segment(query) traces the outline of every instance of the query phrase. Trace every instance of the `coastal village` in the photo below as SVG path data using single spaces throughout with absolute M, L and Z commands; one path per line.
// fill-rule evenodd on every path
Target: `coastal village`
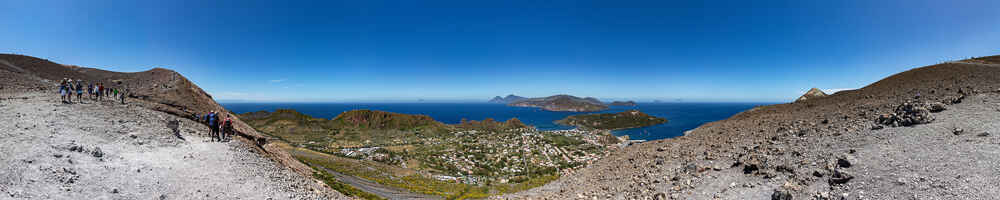
M 634 142 L 627 140 L 627 136 L 619 137 L 612 136 L 609 131 L 572 129 L 565 130 L 540 131 L 533 128 L 518 128 L 498 131 L 464 130 L 451 132 L 449 137 L 440 137 L 424 138 L 421 142 L 429 146 L 444 146 L 453 148 L 426 148 L 427 153 L 415 153 L 404 155 L 388 152 L 387 148 L 377 146 L 360 148 L 340 148 L 337 155 L 358 159 L 395 164 L 402 168 L 419 167 L 417 166 L 407 166 L 406 160 L 421 160 L 433 172 L 432 177 L 441 181 L 449 181 L 475 185 L 484 185 L 487 181 L 506 183 L 523 179 L 532 173 L 554 173 L 565 174 L 587 165 L 607 155 L 609 151 Z

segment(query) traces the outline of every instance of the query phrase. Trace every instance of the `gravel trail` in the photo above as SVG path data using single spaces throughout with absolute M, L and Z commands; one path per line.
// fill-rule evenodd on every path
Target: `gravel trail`
M 196 122 L 137 106 L 87 100 L 83 103 L 63 104 L 55 94 L 21 93 L 0 101 L 0 170 L 0 199 L 348 199 L 340 194 L 326 192 L 313 180 L 300 175 L 255 152 L 251 146 L 237 140 L 223 143 L 210 141 L 205 135 L 209 128 Z

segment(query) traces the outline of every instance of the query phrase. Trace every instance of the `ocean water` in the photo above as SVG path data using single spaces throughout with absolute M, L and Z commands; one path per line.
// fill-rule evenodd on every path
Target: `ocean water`
M 293 109 L 310 116 L 330 119 L 345 111 L 360 109 L 367 109 L 409 114 L 420 114 L 427 115 L 438 121 L 449 124 L 457 124 L 464 118 L 470 120 L 481 120 L 489 118 L 499 121 L 504 121 L 515 117 L 527 124 L 534 126 L 540 130 L 549 130 L 572 129 L 573 127 L 555 124 L 554 121 L 573 115 L 586 113 L 568 112 L 557 112 L 547 111 L 537 108 L 512 107 L 501 104 L 483 103 L 222 103 L 225 108 L 236 113 L 244 113 L 264 110 L 271 111 L 278 109 Z M 619 112 L 632 109 L 637 109 L 648 114 L 668 119 L 668 123 L 654 126 L 614 131 L 615 135 L 629 135 L 631 139 L 654 140 L 682 136 L 684 131 L 693 129 L 705 123 L 725 119 L 735 114 L 766 103 L 640 103 L 635 107 L 626 107 L 612 106 L 609 110 L 590 113 L 604 113 Z

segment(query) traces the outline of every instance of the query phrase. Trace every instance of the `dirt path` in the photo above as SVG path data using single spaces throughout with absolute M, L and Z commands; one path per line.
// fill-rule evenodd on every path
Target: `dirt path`
M 319 168 L 334 176 L 337 180 L 352 186 L 363 191 L 388 199 L 444 199 L 440 197 L 431 195 L 413 193 L 400 189 L 386 186 L 364 179 L 340 173 L 320 166 Z
M 204 135 L 208 127 L 189 120 L 135 106 L 117 104 L 110 102 L 63 104 L 52 94 L 27 93 L 0 102 L 0 161 L 0 199 L 346 199 L 343 195 L 317 192 L 316 183 L 291 171 L 256 153 L 246 143 L 235 141 L 223 143 L 209 141 Z M 177 124 L 176 128 L 167 125 Z

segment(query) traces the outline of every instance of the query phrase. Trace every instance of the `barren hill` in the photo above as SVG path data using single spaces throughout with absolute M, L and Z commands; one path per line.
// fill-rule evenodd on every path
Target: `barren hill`
M 570 198 L 657 199 L 879 199 L 990 199 L 1000 194 L 1000 190 L 992 186 L 1000 181 L 1000 173 L 995 166 L 1000 162 L 1000 140 L 997 136 L 1000 131 L 1000 87 L 1000 65 L 995 65 L 1000 57 L 993 56 L 917 68 L 894 75 L 857 90 L 839 92 L 830 96 L 801 102 L 757 107 L 724 120 L 706 124 L 681 137 L 650 142 L 626 148 L 588 167 L 545 186 L 503 198 L 537 198 L 560 199 Z M 910 127 L 893 127 L 879 122 L 888 116 L 910 117 L 921 116 L 929 119 Z M 939 109 L 922 106 L 938 104 L 946 105 Z
M 817 88 L 812 88 L 804 94 L 797 99 L 796 102 L 805 101 L 810 99 L 821 98 L 829 95 L 825 93 L 824 92 Z

